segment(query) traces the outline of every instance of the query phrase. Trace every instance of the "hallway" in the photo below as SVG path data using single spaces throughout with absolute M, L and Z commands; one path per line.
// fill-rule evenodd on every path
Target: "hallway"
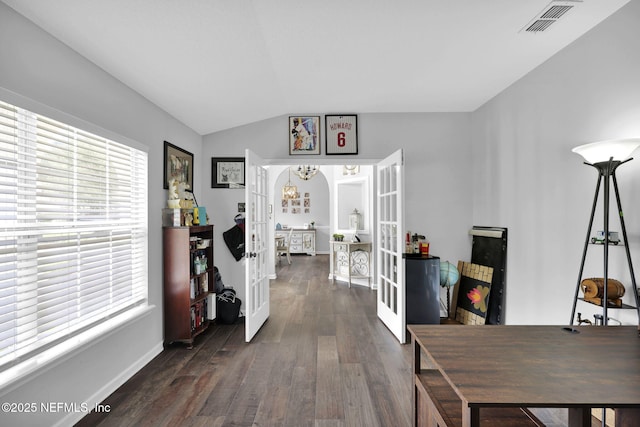
M 250 344 L 244 343 L 244 325 L 215 325 L 197 339 L 193 351 L 173 344 L 103 402 L 111 407 L 109 415 L 89 414 L 77 426 L 160 426 L 409 426 L 411 422 L 410 345 L 401 346 L 376 316 L 376 292 L 360 286 L 347 287 L 346 283 L 328 281 L 328 255 L 294 257 L 291 265 L 284 263 L 277 268 L 278 280 L 271 280 L 271 316 Z

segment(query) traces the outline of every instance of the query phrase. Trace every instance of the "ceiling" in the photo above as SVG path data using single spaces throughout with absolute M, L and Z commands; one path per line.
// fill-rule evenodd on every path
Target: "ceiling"
M 629 0 L 588 0 L 569 2 L 576 6 L 542 33 L 521 32 L 549 4 L 549 0 L 221 0 L 2 0 L 2 1 L 201 135 L 277 116 L 291 114 L 402 112 L 469 112 L 477 108 L 626 4 Z

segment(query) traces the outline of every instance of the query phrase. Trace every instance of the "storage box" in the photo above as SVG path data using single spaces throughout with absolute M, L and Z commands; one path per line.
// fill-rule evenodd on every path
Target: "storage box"
M 190 224 L 186 224 L 185 215 L 189 214 L 189 215 L 193 216 L 193 209 L 182 209 L 166 208 L 162 208 L 162 222 L 163 226 L 168 227 L 177 227 L 189 225 Z
M 205 207 L 197 207 L 193 209 L 193 224 L 196 225 L 205 225 L 207 224 L 207 220 L 206 209 Z
M 211 293 L 207 297 L 207 319 L 210 320 L 215 320 L 216 318 L 216 309 L 217 305 L 216 294 Z

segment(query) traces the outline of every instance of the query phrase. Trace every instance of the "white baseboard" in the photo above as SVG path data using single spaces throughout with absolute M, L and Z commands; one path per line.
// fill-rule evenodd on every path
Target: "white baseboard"
M 90 408 L 93 408 L 104 400 L 125 383 L 159 354 L 164 350 L 163 342 L 159 342 L 148 352 L 118 376 L 104 386 L 91 396 L 84 400 Z M 71 412 L 57 423 L 53 426 L 60 427 L 74 425 L 82 419 L 88 413 L 78 412 Z
M 372 280 L 369 284 L 369 280 L 365 278 L 352 278 L 351 283 L 352 285 L 363 286 L 368 288 L 375 289 L 376 287 Z M 343 282 L 348 284 L 348 276 L 343 276 L 336 273 L 335 278 L 336 281 Z M 328 280 L 333 281 L 333 275 L 329 274 Z

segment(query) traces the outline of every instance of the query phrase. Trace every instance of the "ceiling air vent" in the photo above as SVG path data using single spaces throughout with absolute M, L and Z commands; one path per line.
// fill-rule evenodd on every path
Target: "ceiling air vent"
M 571 9 L 581 2 L 581 0 L 565 1 L 555 1 L 555 0 L 550 3 L 525 26 L 520 32 L 537 33 L 542 32 L 546 30 L 554 23 L 566 14 Z

